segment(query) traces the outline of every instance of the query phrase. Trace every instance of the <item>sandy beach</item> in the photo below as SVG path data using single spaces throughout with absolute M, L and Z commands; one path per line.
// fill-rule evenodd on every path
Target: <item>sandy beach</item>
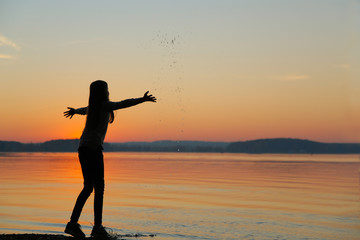
M 67 240 L 74 239 L 73 237 L 61 235 L 49 234 L 0 234 L 0 240 Z
M 0 234 L 0 240 L 70 240 L 70 239 L 74 240 L 75 238 L 72 237 L 59 234 Z M 117 240 L 136 239 L 140 240 L 143 238 L 152 238 L 156 236 L 157 235 L 150 234 L 152 235 L 136 234 L 128 234 L 122 235 L 114 234 L 111 239 L 113 240 Z M 94 238 L 88 237 L 84 239 L 92 239 Z

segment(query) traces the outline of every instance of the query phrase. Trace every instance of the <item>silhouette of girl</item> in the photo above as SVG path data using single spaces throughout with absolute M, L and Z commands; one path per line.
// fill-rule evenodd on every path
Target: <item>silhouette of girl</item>
M 78 154 L 84 180 L 84 186 L 77 199 L 70 219 L 65 229 L 65 232 L 77 238 L 86 238 L 78 221 L 84 205 L 94 188 L 95 191 L 94 202 L 94 226 L 91 233 L 91 237 L 104 238 L 109 238 L 109 235 L 102 225 L 103 195 L 104 193 L 104 167 L 102 147 L 107 130 L 108 124 L 114 122 L 114 110 L 130 107 L 145 102 L 156 102 L 156 98 L 152 95 L 148 95 L 148 91 L 140 98 L 129 99 L 117 102 L 109 101 L 109 97 L 108 86 L 106 81 L 98 80 L 91 83 L 90 90 L 89 103 L 87 107 L 75 109 L 68 106 L 69 110 L 64 112 L 64 116 L 72 118 L 74 114 L 87 115 L 85 127 L 81 136 L 78 150 Z

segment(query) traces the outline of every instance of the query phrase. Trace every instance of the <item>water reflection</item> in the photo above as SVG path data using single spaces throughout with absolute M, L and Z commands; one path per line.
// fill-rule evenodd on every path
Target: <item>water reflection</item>
M 354 155 L 265 155 L 217 154 L 153 153 L 105 153 L 105 174 L 106 183 L 104 205 L 104 224 L 112 227 L 120 233 L 158 233 L 157 239 L 274 239 L 278 238 L 291 239 L 317 238 L 326 239 L 355 239 L 360 235 L 359 172 L 359 157 Z M 34 232 L 61 233 L 69 217 L 76 193 L 82 188 L 81 170 L 75 153 L 9 153 L 0 155 L 0 232 Z M 82 219 L 86 234 L 90 231 L 93 217 L 91 200 L 85 207 Z

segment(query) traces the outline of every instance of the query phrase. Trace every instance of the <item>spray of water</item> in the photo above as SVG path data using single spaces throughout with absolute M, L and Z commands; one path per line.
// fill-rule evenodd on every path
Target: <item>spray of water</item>
M 157 92 L 159 92 L 160 97 L 162 94 L 167 95 L 166 93 L 170 93 L 170 96 L 173 98 L 168 108 L 177 113 L 176 115 L 179 116 L 177 129 L 178 128 L 177 136 L 173 136 L 178 140 L 183 138 L 185 117 L 184 118 L 185 110 L 183 99 L 183 94 L 184 90 L 183 85 L 183 73 L 180 55 L 180 53 L 183 41 L 180 35 L 157 32 L 155 37 L 151 40 L 159 51 L 158 54 L 160 54 L 161 62 L 158 70 L 158 74 L 156 79 L 153 83 Z M 181 151 L 180 142 L 181 141 L 177 141 L 178 149 L 179 153 Z M 164 125 L 162 118 L 159 119 L 159 124 Z M 159 97 L 159 103 L 163 100 Z

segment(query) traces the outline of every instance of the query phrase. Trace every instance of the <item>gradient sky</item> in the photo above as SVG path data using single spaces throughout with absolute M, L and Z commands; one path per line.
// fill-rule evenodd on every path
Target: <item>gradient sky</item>
M 111 100 L 115 101 L 135 97 L 141 97 L 147 89 L 158 98 L 158 104 L 147 103 L 131 108 L 117 111 L 114 124 L 110 125 L 105 141 L 112 142 L 134 141 L 179 140 L 235 141 L 262 138 L 289 137 L 328 142 L 360 142 L 360 2 L 355 0 L 302 0 L 214 1 L 208 0 L 156 1 L 24 1 L 0 0 L 0 99 L 1 103 L 0 140 L 10 140 L 26 142 L 38 142 L 54 139 L 79 138 L 85 122 L 85 116 L 76 116 L 70 120 L 62 116 L 67 106 L 82 107 L 87 105 L 90 82 L 100 79 L 108 81 Z

